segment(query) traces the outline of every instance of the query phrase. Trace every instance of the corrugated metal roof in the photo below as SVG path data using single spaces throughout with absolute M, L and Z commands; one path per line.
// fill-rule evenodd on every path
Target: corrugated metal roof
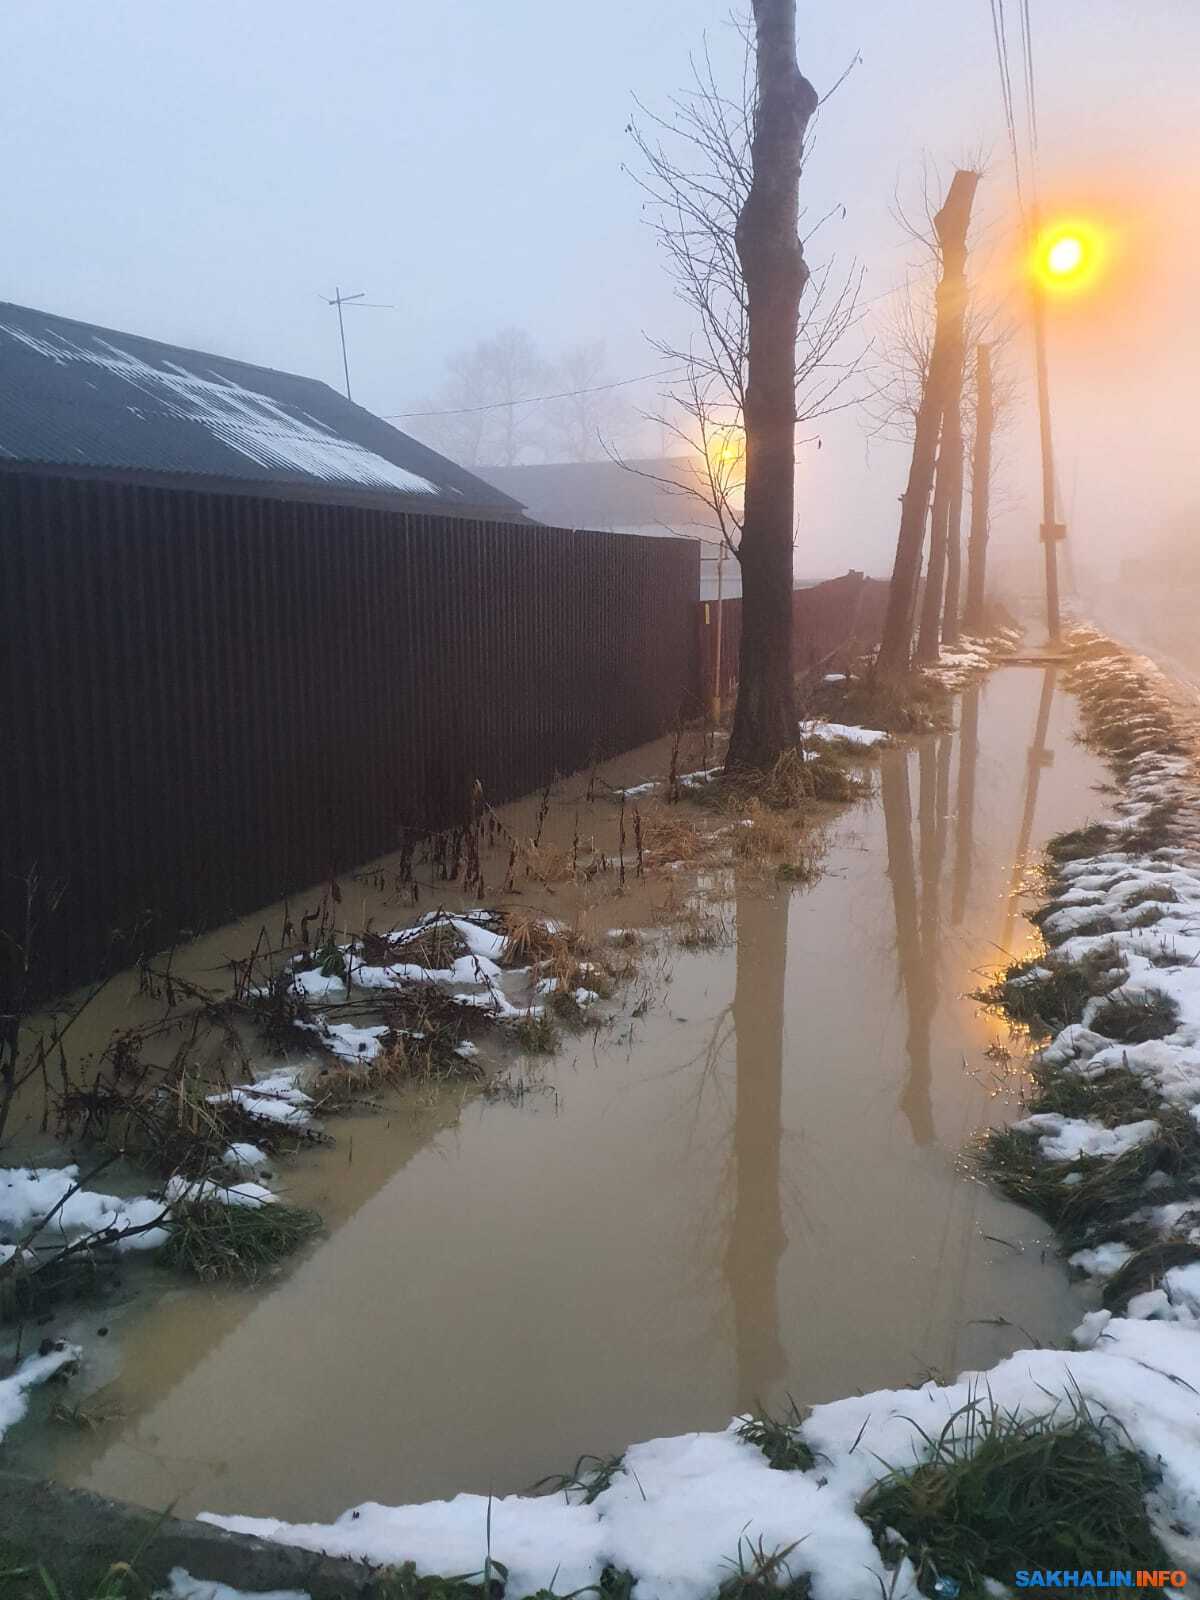
M 488 469 L 495 483 L 522 503 L 532 517 L 555 526 L 630 531 L 682 531 L 690 536 L 711 541 L 720 538 L 715 515 L 702 499 L 703 489 L 697 464 L 690 458 L 681 456 L 619 461 L 528 464 Z
M 415 509 L 481 511 L 505 518 L 521 515 L 517 501 L 316 380 L 195 351 L 0 301 L 0 461 L 185 477 L 193 489 L 204 479 L 302 487 L 335 495 L 342 489 Z

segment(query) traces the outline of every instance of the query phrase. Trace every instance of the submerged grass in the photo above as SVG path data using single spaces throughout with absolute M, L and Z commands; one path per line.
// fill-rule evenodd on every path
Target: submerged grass
M 554 1018 L 546 1010 L 537 1013 L 530 1011 L 517 1022 L 514 1028 L 514 1037 L 519 1048 L 527 1054 L 553 1054 L 561 1047 L 561 1034 Z
M 1105 1571 L 1128 1566 L 1133 1552 L 1139 1565 L 1171 1566 L 1148 1518 L 1145 1497 L 1157 1478 L 1110 1418 L 1095 1416 L 1078 1393 L 1065 1410 L 1062 1404 L 1042 1415 L 1023 1418 L 975 1395 L 949 1419 L 937 1438 L 912 1423 L 928 1446 L 927 1458 L 915 1466 L 895 1469 L 869 1492 L 859 1507 L 885 1556 L 894 1556 L 897 1533 L 915 1567 L 922 1592 L 933 1596 L 938 1578 L 956 1579 L 964 1600 L 983 1600 L 987 1578 L 1011 1585 L 1019 1568 L 1037 1567 Z
M 725 948 L 734 943 L 734 932 L 728 919 L 719 907 L 691 899 L 671 917 L 674 940 L 685 950 L 699 950 Z
M 277 1202 L 242 1205 L 199 1199 L 174 1206 L 170 1238 L 161 1251 L 164 1262 L 206 1280 L 231 1279 L 254 1283 L 270 1273 L 280 1262 L 321 1229 L 321 1217 L 314 1211 Z

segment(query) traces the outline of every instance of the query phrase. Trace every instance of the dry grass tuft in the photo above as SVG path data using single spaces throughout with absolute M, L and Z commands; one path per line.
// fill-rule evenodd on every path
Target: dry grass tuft
M 847 802 L 862 798 L 871 787 L 845 756 L 822 746 L 809 750 L 797 745 L 783 752 L 769 772 L 739 771 L 728 774 L 716 788 L 715 801 L 725 809 L 745 809 L 752 801 L 776 811 L 805 811 L 814 801 Z
M 745 809 L 745 814 L 735 826 L 733 837 L 733 854 L 735 859 L 757 863 L 789 859 L 793 857 L 801 821 L 800 816 L 768 808 L 758 797 L 752 797 Z
M 678 808 L 654 802 L 642 812 L 641 827 L 644 861 L 651 867 L 675 863 L 699 863 L 711 858 L 720 847 L 718 835 L 695 819 L 679 812 Z

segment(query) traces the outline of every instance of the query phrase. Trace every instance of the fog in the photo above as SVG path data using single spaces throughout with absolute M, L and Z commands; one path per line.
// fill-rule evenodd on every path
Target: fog
M 719 75 L 736 80 L 742 48 L 723 0 L 613 0 L 589 8 L 544 0 L 467 0 L 440 6 L 357 0 L 336 8 L 306 0 L 161 4 L 161 0 L 7 0 L 0 17 L 6 176 L 0 298 L 322 378 L 341 386 L 335 314 L 318 296 L 359 291 L 387 308 L 346 312 L 355 399 L 386 416 L 427 408 L 455 352 L 508 326 L 526 328 L 548 359 L 581 342 L 603 341 L 605 374 L 619 380 L 659 368 L 647 334 L 685 342 L 689 329 L 642 215 L 628 126 L 635 96 L 656 109 L 687 83 L 689 54 L 707 35 Z M 1108 583 L 1123 561 L 1170 539 L 1186 547 L 1200 495 L 1192 387 L 1200 345 L 1191 283 L 1198 239 L 1195 64 L 1200 57 L 1200 8 L 1191 0 L 1033 0 L 1043 209 L 1097 218 L 1112 243 L 1108 272 L 1092 293 L 1050 307 L 1050 352 L 1061 489 L 1076 574 L 1090 584 Z M 823 93 L 859 52 L 863 60 L 823 108 L 802 194 L 810 219 L 845 205 L 809 246 L 814 261 L 861 262 L 866 319 L 850 340 L 865 343 L 914 254 L 892 212 L 897 192 L 912 202 L 926 157 L 944 174 L 979 150 L 989 159 L 978 203 L 992 272 L 1013 262 L 1017 221 L 987 0 L 860 0 L 860 4 L 800 7 L 801 67 Z M 906 463 L 903 445 L 871 439 L 869 419 L 855 406 L 814 422 L 801 457 L 797 572 L 816 577 L 855 566 L 887 575 Z M 1020 400 L 1003 448 L 994 539 L 998 563 L 1018 588 L 1037 568 L 1038 488 L 1028 330 L 1021 326 L 1011 348 Z M 659 435 L 626 424 L 621 447 L 657 450 Z M 654 384 L 621 389 L 632 410 L 654 406 Z

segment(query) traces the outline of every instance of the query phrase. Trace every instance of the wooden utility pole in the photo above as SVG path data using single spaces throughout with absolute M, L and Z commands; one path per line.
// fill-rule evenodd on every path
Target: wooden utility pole
M 878 662 L 881 671 L 896 674 L 907 670 L 910 660 L 912 630 L 925 526 L 944 411 L 950 398 L 958 392 L 953 378 L 957 367 L 961 384 L 963 329 L 966 300 L 966 240 L 979 173 L 958 169 L 951 182 L 945 202 L 933 221 L 943 267 L 937 290 L 934 342 L 917 416 L 908 483 L 903 496 L 899 534 Z M 937 573 L 937 605 L 940 614 L 942 577 Z
M 745 454 L 744 518 L 739 551 L 743 591 L 738 695 L 727 759 L 729 768 L 769 768 L 797 738 L 792 662 L 796 363 L 800 300 L 810 275 L 799 236 L 799 189 L 806 130 L 819 98 L 796 64 L 796 0 L 753 0 L 756 48 L 757 96 L 751 151 L 751 183 L 735 228 L 735 244 L 747 296 L 747 383 L 744 408 Z
M 986 560 L 988 543 L 992 437 L 994 426 L 994 409 L 990 346 L 980 342 L 976 349 L 976 411 L 971 483 L 971 517 L 968 547 L 967 580 L 963 625 L 968 632 L 981 632 L 985 624 Z
M 1057 562 L 1057 544 L 1066 537 L 1066 525 L 1055 521 L 1055 479 L 1046 348 L 1044 291 L 1035 276 L 1032 292 L 1033 322 L 1042 467 L 1042 498 L 1043 510 L 1040 537 L 1044 551 L 1048 643 L 1055 644 L 1060 640 L 1061 630 Z M 1038 226 L 1035 218 L 1034 237 L 1038 235 Z

